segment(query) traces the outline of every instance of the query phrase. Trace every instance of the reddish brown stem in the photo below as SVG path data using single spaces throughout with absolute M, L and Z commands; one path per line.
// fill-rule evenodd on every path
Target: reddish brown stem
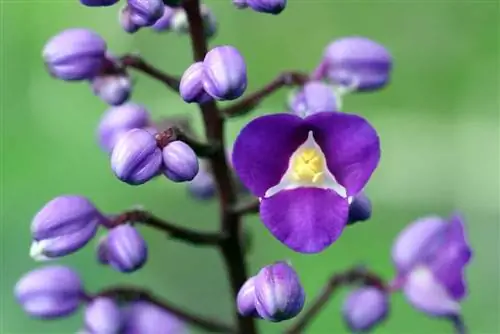
M 180 79 L 172 75 L 166 73 L 158 69 L 154 66 L 148 63 L 142 58 L 138 55 L 126 54 L 120 58 L 123 67 L 128 68 L 132 68 L 150 76 L 151 77 L 163 83 L 173 91 L 178 93 L 179 89 Z
M 275 79 L 258 90 L 245 96 L 230 106 L 222 110 L 222 113 L 228 117 L 241 116 L 251 111 L 261 103 L 263 99 L 270 96 L 282 87 L 289 86 L 303 85 L 310 79 L 308 74 L 296 71 L 285 71 L 276 77 Z
M 193 313 L 188 312 L 157 296 L 156 296 L 147 290 L 132 286 L 114 286 L 101 291 L 94 296 L 86 296 L 87 301 L 90 301 L 98 297 L 107 297 L 112 298 L 118 301 L 125 302 L 144 301 L 153 304 L 174 315 L 187 323 L 213 333 L 235 333 L 234 329 L 230 326 L 217 320 L 206 318 Z
M 376 274 L 368 271 L 363 268 L 353 268 L 344 272 L 332 275 L 316 298 L 312 303 L 310 307 L 304 311 L 302 313 L 298 320 L 288 329 L 283 333 L 288 334 L 298 334 L 303 333 L 306 328 L 310 325 L 320 312 L 326 305 L 338 288 L 348 285 L 359 284 L 373 286 L 386 291 L 386 286 L 384 280 Z

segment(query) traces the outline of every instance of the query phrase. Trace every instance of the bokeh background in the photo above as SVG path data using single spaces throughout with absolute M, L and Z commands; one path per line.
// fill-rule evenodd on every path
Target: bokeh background
M 467 272 L 471 294 L 464 303 L 463 312 L 471 333 L 486 334 L 499 333 L 499 120 L 499 2 L 492 0 L 378 1 L 291 0 L 285 12 L 277 17 L 233 9 L 230 0 L 207 1 L 220 21 L 219 32 L 212 44 L 228 43 L 239 48 L 248 61 L 250 90 L 259 87 L 281 70 L 295 68 L 311 71 L 317 63 L 326 44 L 336 38 L 348 35 L 364 35 L 383 43 L 395 56 L 393 83 L 383 92 L 349 96 L 345 101 L 345 110 L 360 113 L 369 119 L 380 132 L 383 148 L 382 162 L 367 190 L 375 207 L 372 221 L 348 229 L 340 240 L 326 252 L 311 256 L 295 254 L 274 240 L 256 217 L 244 222 L 254 235 L 254 246 L 249 258 L 253 274 L 262 266 L 276 260 L 290 259 L 300 274 L 310 300 L 331 273 L 356 264 L 365 264 L 388 279 L 394 274 L 389 255 L 393 239 L 404 226 L 416 218 L 432 213 L 447 215 L 458 209 L 465 215 L 475 256 Z M 81 314 L 62 321 L 44 322 L 28 319 L 12 298 L 12 288 L 19 276 L 39 265 L 28 257 L 30 220 L 42 205 L 57 195 L 72 193 L 88 196 L 103 210 L 117 212 L 138 204 L 179 223 L 209 230 L 218 225 L 215 202 L 202 203 L 191 200 L 183 187 L 160 179 L 139 187 L 128 186 L 113 178 L 107 157 L 97 146 L 95 135 L 96 125 L 106 106 L 92 95 L 87 84 L 69 84 L 52 79 L 45 71 L 41 59 L 41 50 L 47 39 L 60 30 L 71 27 L 89 27 L 103 35 L 114 53 L 139 52 L 162 69 L 179 75 L 190 63 L 190 48 L 186 38 L 170 34 L 158 34 L 145 30 L 132 36 L 122 32 L 117 22 L 117 6 L 98 10 L 84 7 L 74 0 L 0 0 L 1 9 L 1 155 L 1 305 L 0 332 L 8 334 L 47 333 L 75 333 L 81 326 Z M 193 249 L 142 229 L 152 249 L 149 264 L 139 272 L 124 277 L 95 262 L 94 245 L 59 262 L 78 268 L 91 292 L 117 282 L 144 284 L 179 304 L 208 315 L 230 319 L 232 304 L 220 258 L 216 252 L 205 248 Z M 391 318 L 375 332 L 392 334 L 451 333 L 449 324 L 423 315 L 412 309 L 399 294 L 393 297 Z M 132 100 L 145 104 L 155 116 L 180 114 L 191 115 L 198 130 L 202 129 L 195 107 L 186 105 L 161 85 L 141 75 L 135 75 L 138 84 Z M 314 323 L 309 332 L 317 334 L 346 332 L 339 313 L 344 289 Z M 285 96 L 283 92 L 266 101 L 257 113 L 281 111 Z M 229 143 L 252 115 L 229 123 L 227 138 Z M 261 323 L 262 333 L 278 333 L 283 325 Z

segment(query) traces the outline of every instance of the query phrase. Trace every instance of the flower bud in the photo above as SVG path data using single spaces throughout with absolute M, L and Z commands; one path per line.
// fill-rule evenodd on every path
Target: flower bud
M 297 274 L 291 266 L 284 262 L 279 262 L 262 268 L 255 278 L 254 287 L 255 285 L 256 310 L 261 318 L 274 322 L 278 322 L 290 319 L 298 315 L 303 308 L 305 301 L 305 294 Z
M 127 75 L 100 75 L 91 80 L 91 84 L 92 90 L 95 95 L 99 97 L 106 103 L 113 106 L 117 106 L 122 104 L 128 100 L 130 96 L 132 88 L 132 83 L 130 79 Z
M 232 0 L 234 6 L 239 9 L 243 9 L 248 7 L 247 0 Z
M 117 3 L 120 0 L 80 0 L 81 4 L 82 4 L 89 7 L 104 7 L 111 6 Z
M 45 63 L 51 75 L 60 79 L 68 81 L 73 81 L 91 79 L 99 72 L 104 61 L 107 47 L 105 41 L 98 35 L 91 30 L 76 28 L 65 30 L 52 38 L 47 42 L 43 50 L 42 55 Z
M 301 90 L 295 95 L 291 102 L 290 107 L 291 111 L 301 117 L 306 117 L 314 113 L 330 111 L 338 111 L 337 99 L 332 88 L 324 83 L 316 81 L 312 81 L 305 84 Z
M 381 88 L 388 84 L 392 67 L 392 57 L 388 51 L 381 45 L 369 39 L 362 37 L 346 37 L 333 42 L 326 48 L 323 61 L 327 64 L 324 67 L 326 77 L 333 82 L 345 86 L 351 86 L 359 91 L 367 91 L 376 90 Z
M 187 189 L 190 195 L 197 199 L 202 200 L 206 200 L 210 199 L 214 197 L 216 193 L 216 185 L 212 174 L 208 171 L 200 166 L 200 170 L 193 180 L 187 182 Z
M 124 310 L 126 317 L 126 324 L 124 332 L 126 334 L 131 334 L 142 333 L 147 334 L 151 333 L 160 334 L 187 334 L 188 330 L 183 322 L 175 316 L 152 304 L 143 301 L 139 301 L 130 305 Z
M 212 97 L 206 93 L 203 87 L 203 79 L 204 67 L 202 62 L 196 62 L 189 66 L 182 76 L 179 88 L 179 92 L 184 101 L 188 103 L 197 103 L 202 104 L 212 100 Z
M 387 294 L 379 289 L 372 287 L 362 287 L 350 293 L 346 299 L 343 306 L 343 316 L 346 323 L 352 332 L 362 332 L 371 330 L 376 325 L 382 321 L 387 317 L 389 308 L 389 303 Z
M 251 316 L 253 317 L 258 316 L 255 305 L 256 301 L 255 294 L 255 277 L 250 277 L 243 285 L 240 289 L 237 296 L 236 302 L 238 311 L 241 315 L 246 317 Z
M 121 225 L 110 230 L 105 240 L 105 255 L 108 264 L 116 270 L 125 273 L 130 273 L 138 270 L 146 263 L 148 256 L 148 250 L 146 242 L 136 229 L 130 225 Z
M 120 25 L 124 31 L 131 34 L 137 32 L 141 27 L 132 21 L 130 7 L 126 5 L 120 9 L 118 14 L 118 18 Z
M 280 14 L 285 8 L 287 4 L 287 0 L 246 0 L 246 2 L 247 6 L 258 12 L 267 13 L 275 15 Z
M 31 230 L 33 241 L 30 251 L 30 255 L 35 259 L 40 260 L 64 256 L 73 253 L 85 246 L 95 235 L 99 224 L 104 224 L 106 219 L 89 200 L 83 197 L 75 195 L 68 195 L 55 198 L 47 203 L 35 216 L 31 224 Z
M 48 266 L 34 270 L 26 274 L 19 280 L 14 289 L 14 293 L 17 300 L 21 305 L 25 312 L 34 317 L 45 319 L 53 319 L 67 316 L 75 312 L 79 307 L 84 291 L 83 285 L 78 275 L 70 268 L 57 265 L 52 266 Z
M 119 137 L 132 129 L 144 128 L 148 126 L 150 122 L 150 115 L 146 108 L 138 104 L 129 102 L 120 106 L 112 107 L 107 110 L 100 120 L 97 133 L 98 133 L 98 141 L 103 150 L 107 152 L 111 152 Z
M 218 100 L 233 100 L 238 98 L 243 94 L 247 87 L 247 71 L 244 59 L 237 49 L 231 46 L 220 46 L 214 48 L 207 53 L 203 62 L 204 66 L 203 85 L 206 92 L 214 98 Z
M 217 30 L 217 21 L 213 13 L 208 6 L 202 4 L 200 7 L 200 13 L 203 21 L 204 27 L 205 37 L 210 38 L 214 36 Z M 172 18 L 171 25 L 171 29 L 176 32 L 180 34 L 185 34 L 189 33 L 189 24 L 186 13 L 183 9 L 177 9 Z
M 123 326 L 123 320 L 119 306 L 113 301 L 115 300 L 105 297 L 99 297 L 90 302 L 86 309 L 84 317 L 86 330 L 92 334 L 120 334 Z
M 175 141 L 168 144 L 162 151 L 164 169 L 163 170 L 164 175 L 173 182 L 180 182 L 191 181 L 198 174 L 199 168 L 199 162 L 196 154 L 189 145 L 181 141 Z
M 370 219 L 372 212 L 372 206 L 370 200 L 365 194 L 361 193 L 355 196 L 349 206 L 348 224 L 352 224 Z
M 173 17 L 176 10 L 171 7 L 165 5 L 163 15 L 151 26 L 153 30 L 157 31 L 158 32 L 168 31 L 170 29 Z
M 160 149 L 157 145 L 156 140 L 151 134 L 144 130 L 140 129 L 132 129 L 119 137 L 112 151 L 111 158 L 111 166 L 116 176 L 122 181 L 131 185 L 138 185 L 143 184 L 150 180 L 158 174 L 162 165 L 162 153 Z
M 99 263 L 103 265 L 107 265 L 108 264 L 107 253 L 106 236 L 102 236 L 99 240 L 97 244 L 96 251 L 96 258 Z
M 141 27 L 153 25 L 156 21 L 160 19 L 164 13 L 165 7 L 162 0 L 126 0 L 129 8 L 131 21 L 136 25 Z

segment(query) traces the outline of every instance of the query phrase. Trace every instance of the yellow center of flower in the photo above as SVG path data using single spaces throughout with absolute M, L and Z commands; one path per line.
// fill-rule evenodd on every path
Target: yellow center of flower
M 295 180 L 310 183 L 317 183 L 322 181 L 324 173 L 323 169 L 324 163 L 324 159 L 322 154 L 317 149 L 313 148 L 307 148 L 295 157 L 292 163 L 292 175 Z

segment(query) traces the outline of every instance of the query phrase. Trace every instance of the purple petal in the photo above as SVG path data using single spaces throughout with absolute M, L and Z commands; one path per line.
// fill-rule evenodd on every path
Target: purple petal
M 92 334 L 119 334 L 122 327 L 122 318 L 120 309 L 113 299 L 105 297 L 98 297 L 87 306 L 84 317 L 86 327 Z
M 407 271 L 424 257 L 429 253 L 424 251 L 431 240 L 435 239 L 435 236 L 441 234 L 446 227 L 446 222 L 439 217 L 432 216 L 420 219 L 407 226 L 397 237 L 392 249 L 392 258 L 399 271 L 403 272 Z
M 154 305 L 140 301 L 128 306 L 125 310 L 126 325 L 123 333 L 126 334 L 176 334 L 188 334 L 185 324 L 180 319 L 164 310 Z
M 264 198 L 261 203 L 260 212 L 261 218 L 264 224 L 277 239 L 296 252 L 305 253 L 319 253 L 333 243 L 341 235 L 348 216 L 348 202 L 332 190 L 316 188 L 298 188 L 289 190 L 284 190 L 268 198 Z
M 467 292 L 467 288 L 464 273 L 465 266 L 469 263 L 472 253 L 466 239 L 463 223 L 460 217 L 455 216 L 447 226 L 444 245 L 434 252 L 433 257 L 430 261 L 429 265 L 436 279 L 447 288 L 448 292 L 454 299 L 459 300 L 463 298 Z
M 346 188 L 348 196 L 354 196 L 362 190 L 370 178 L 379 163 L 380 157 L 380 142 L 376 131 L 366 120 L 361 117 L 356 115 L 334 112 L 322 112 L 307 117 L 306 119 L 313 131 L 314 138 L 323 151 L 327 161 L 327 165 L 330 171 L 339 183 Z
M 254 285 L 255 277 L 250 277 L 243 285 L 240 289 L 237 296 L 236 303 L 238 311 L 241 315 L 246 316 L 253 316 L 256 314 L 255 303 L 255 287 Z
M 403 291 L 407 299 L 412 306 L 428 314 L 436 316 L 446 316 L 460 313 L 460 304 L 451 297 L 446 289 L 434 276 L 430 269 L 423 267 L 416 267 L 407 278 L 403 287 Z
M 308 131 L 305 124 L 302 119 L 294 115 L 288 114 L 273 114 L 259 117 L 247 124 L 241 131 L 234 144 L 232 158 L 233 166 L 241 181 L 255 196 L 262 197 L 268 189 L 278 184 L 288 168 L 290 158 L 300 145 L 307 139 Z

